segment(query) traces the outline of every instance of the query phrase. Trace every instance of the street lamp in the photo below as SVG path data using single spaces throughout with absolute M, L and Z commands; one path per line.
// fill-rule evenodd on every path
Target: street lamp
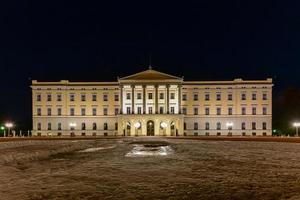
M 300 122 L 294 122 L 293 125 L 296 129 L 296 136 L 298 136 L 298 127 L 300 127 Z
M 76 123 L 70 123 L 69 125 L 72 131 L 73 130 L 74 130 L 77 125 Z
M 228 127 L 229 133 L 227 134 L 231 135 L 230 129 L 231 130 L 232 130 L 233 124 L 233 122 L 227 122 L 226 125 L 227 129 Z
M 135 136 L 138 136 L 138 133 L 137 132 L 140 127 L 141 127 L 141 123 L 140 122 L 136 122 L 134 125 L 135 129 Z
M 3 137 L 5 137 L 5 127 L 3 126 L 1 126 L 0 129 L 3 130 Z
M 8 137 L 10 135 L 10 131 L 13 126 L 13 123 L 9 122 L 5 123 L 5 126 L 8 130 Z
M 165 122 L 161 122 L 160 126 L 161 126 L 162 129 L 163 127 L 163 134 L 165 137 L 165 132 L 167 127 L 167 123 Z

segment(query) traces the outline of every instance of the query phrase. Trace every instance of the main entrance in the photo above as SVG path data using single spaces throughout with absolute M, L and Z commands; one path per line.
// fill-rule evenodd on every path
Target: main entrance
M 154 136 L 154 122 L 151 120 L 147 122 L 147 136 Z

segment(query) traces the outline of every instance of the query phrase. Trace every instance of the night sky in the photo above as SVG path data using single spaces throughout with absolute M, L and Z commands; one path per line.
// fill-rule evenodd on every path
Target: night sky
M 186 3 L 145 1 L 134 2 L 124 1 L 94 1 L 68 1 L 7 1 L 0 7 L 0 70 L 1 76 L 0 121 L 13 120 L 20 127 L 31 125 L 31 92 L 30 87 L 31 79 L 43 80 L 47 81 L 65 79 L 73 80 L 100 81 L 116 81 L 117 75 L 121 77 L 147 69 L 149 64 L 149 56 L 151 55 L 153 69 L 180 76 L 184 76 L 186 80 L 228 80 L 240 77 L 246 79 L 264 79 L 268 77 L 274 77 L 275 93 L 290 86 L 300 87 L 300 1 L 244 1 L 215 1 L 211 0 L 201 1 L 180 1 Z

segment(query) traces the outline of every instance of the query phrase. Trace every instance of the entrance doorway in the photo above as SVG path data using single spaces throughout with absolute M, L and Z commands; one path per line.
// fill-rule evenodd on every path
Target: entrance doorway
M 147 136 L 154 136 L 154 122 L 151 120 L 147 122 Z

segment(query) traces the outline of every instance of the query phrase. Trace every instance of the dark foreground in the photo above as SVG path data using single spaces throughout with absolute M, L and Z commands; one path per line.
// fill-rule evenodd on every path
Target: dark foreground
M 243 141 L 217 141 L 154 139 L 143 138 L 122 138 L 124 139 L 100 140 L 46 140 L 42 141 L 36 140 L 4 142 L 0 143 L 0 199 L 100 199 L 246 199 L 300 199 L 300 144 L 296 143 L 263 142 Z M 126 156 L 134 147 L 133 140 L 145 141 L 152 140 L 160 140 L 173 149 L 169 155 L 137 156 Z M 92 147 L 97 149 L 84 150 Z

